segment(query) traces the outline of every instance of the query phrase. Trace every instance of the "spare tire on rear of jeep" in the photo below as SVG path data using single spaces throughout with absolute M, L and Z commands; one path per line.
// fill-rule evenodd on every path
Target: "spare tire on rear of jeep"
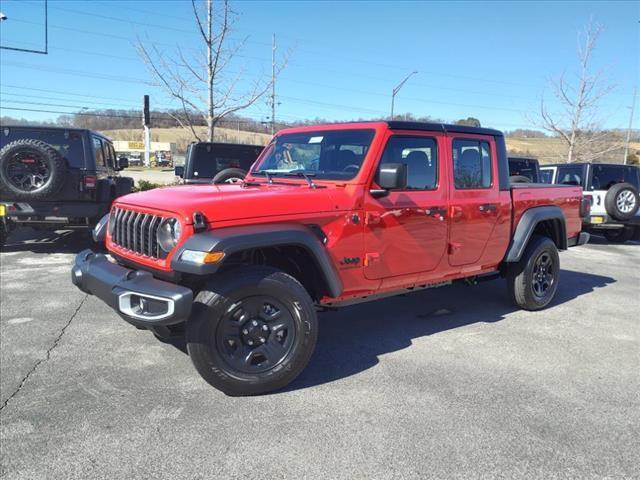
M 213 178 L 212 183 L 220 184 L 223 183 L 229 183 L 231 184 L 240 183 L 245 179 L 246 173 L 244 170 L 237 168 L 229 168 L 221 171 Z
M 608 214 L 615 219 L 621 221 L 625 221 L 631 219 L 636 213 L 640 205 L 638 194 L 638 190 L 632 185 L 628 183 L 619 183 L 612 186 L 607 192 L 604 202 L 605 208 Z
M 59 192 L 65 182 L 66 168 L 65 161 L 57 150 L 46 142 L 34 139 L 19 139 L 4 146 L 0 152 L 0 190 L 4 197 L 26 200 L 37 200 L 49 198 Z

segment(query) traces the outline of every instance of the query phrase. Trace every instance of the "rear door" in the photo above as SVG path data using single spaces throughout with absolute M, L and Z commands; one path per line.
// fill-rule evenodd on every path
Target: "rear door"
M 480 259 L 493 232 L 501 208 L 497 164 L 497 153 L 493 138 L 489 136 L 462 134 L 451 134 L 450 163 L 452 169 L 453 177 L 450 200 L 449 264 L 453 266 L 461 266 L 475 263 Z
M 391 191 L 386 197 L 378 198 L 368 195 L 366 200 L 365 237 L 365 276 L 370 279 L 390 278 L 431 271 L 436 267 L 446 252 L 447 226 L 446 210 L 448 186 L 446 171 L 442 164 L 441 154 L 444 137 L 440 134 L 411 132 L 411 134 L 393 134 L 388 140 L 378 166 L 384 163 L 406 163 L 408 168 L 408 188 L 403 190 Z

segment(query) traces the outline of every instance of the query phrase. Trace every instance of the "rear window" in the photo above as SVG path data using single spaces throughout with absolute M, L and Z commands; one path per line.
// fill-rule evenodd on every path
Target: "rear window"
M 21 139 L 33 139 L 40 140 L 47 143 L 57 150 L 70 166 L 80 168 L 84 168 L 83 137 L 80 132 L 61 130 L 46 130 L 11 128 L 8 127 L 3 129 L 0 138 L 0 148 L 9 143 Z
M 617 183 L 629 183 L 638 188 L 640 187 L 639 174 L 640 169 L 632 166 L 616 165 L 601 165 L 593 164 L 592 170 L 590 190 L 607 190 Z
M 190 145 L 189 153 L 190 155 L 190 167 L 191 171 L 190 175 L 194 178 L 213 178 L 219 172 L 228 168 L 240 168 L 244 170 L 248 170 L 252 163 L 255 161 L 262 149 L 258 147 L 238 145 L 200 144 Z

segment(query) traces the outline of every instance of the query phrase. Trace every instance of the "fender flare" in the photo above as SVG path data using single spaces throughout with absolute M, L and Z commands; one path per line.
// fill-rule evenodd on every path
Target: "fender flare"
M 566 250 L 568 245 L 566 230 L 566 221 L 563 211 L 557 206 L 543 206 L 531 208 L 525 211 L 521 217 L 516 228 L 504 261 L 507 263 L 514 263 L 519 261 L 535 229 L 540 222 L 552 220 L 554 224 L 554 234 L 555 238 L 552 238 L 560 250 Z
M 326 249 L 321 241 L 311 228 L 302 225 L 288 224 L 266 224 L 262 225 L 222 228 L 218 230 L 214 229 L 201 233 L 196 233 L 186 240 L 175 252 L 171 261 L 171 268 L 179 272 L 198 275 L 210 275 L 215 273 L 224 263 L 200 265 L 180 260 L 183 250 L 190 250 L 212 252 L 224 252 L 226 258 L 235 253 L 261 247 L 292 246 L 301 247 L 311 255 L 324 278 L 330 297 L 337 297 L 342 293 L 343 287 L 340 278 Z

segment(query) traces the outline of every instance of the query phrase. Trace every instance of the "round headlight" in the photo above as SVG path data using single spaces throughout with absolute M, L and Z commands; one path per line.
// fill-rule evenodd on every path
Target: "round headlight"
M 181 236 L 181 224 L 176 218 L 169 218 L 163 220 L 158 229 L 157 236 L 158 244 L 163 251 L 168 253 L 175 247 Z

